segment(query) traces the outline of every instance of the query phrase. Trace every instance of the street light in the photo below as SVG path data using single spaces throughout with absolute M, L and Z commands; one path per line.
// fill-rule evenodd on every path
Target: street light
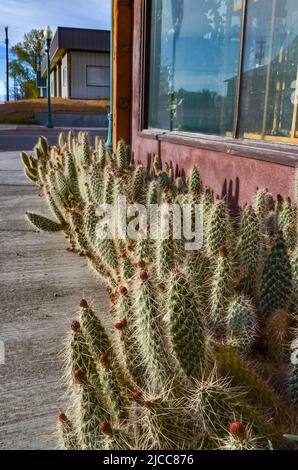
M 49 128 L 53 128 L 52 118 L 51 107 L 51 88 L 50 83 L 51 85 L 50 78 L 51 71 L 50 68 L 50 47 L 53 35 L 50 26 L 47 26 L 44 31 L 44 37 L 46 41 L 47 66 L 47 87 L 48 109 L 48 113 L 46 127 Z
M 114 2 L 115 1 L 111 0 L 111 19 L 110 42 L 110 109 L 108 115 L 108 132 L 107 139 L 105 143 L 105 146 L 107 150 L 112 150 L 113 148 L 113 32 L 114 10 Z

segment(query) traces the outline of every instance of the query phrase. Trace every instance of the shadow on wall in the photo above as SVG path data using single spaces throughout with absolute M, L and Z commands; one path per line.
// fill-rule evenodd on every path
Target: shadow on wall
M 206 187 L 213 195 L 226 201 L 229 208 L 231 212 L 235 216 L 239 214 L 240 206 L 239 207 L 240 189 L 240 181 L 239 177 L 236 177 L 235 181 L 225 179 L 222 188 L 221 195 L 214 194 L 213 188 Z M 167 161 L 167 164 L 171 170 L 175 178 L 182 177 L 186 182 L 187 176 L 184 169 L 179 168 L 178 163 L 174 163 L 171 161 Z M 153 173 L 153 162 L 155 154 L 148 153 L 147 156 L 147 170 L 152 177 Z M 137 163 L 142 164 L 139 160 Z M 162 163 L 163 170 L 165 169 Z

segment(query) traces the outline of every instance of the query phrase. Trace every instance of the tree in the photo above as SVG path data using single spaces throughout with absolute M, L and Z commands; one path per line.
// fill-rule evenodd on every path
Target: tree
M 34 98 L 38 96 L 38 91 L 36 85 L 36 75 L 40 68 L 41 59 L 44 48 L 43 30 L 32 29 L 29 33 L 25 33 L 23 42 L 18 43 L 11 48 L 11 52 L 15 58 L 10 63 L 10 76 L 15 80 L 15 90 L 17 90 L 16 95 L 22 98 Z

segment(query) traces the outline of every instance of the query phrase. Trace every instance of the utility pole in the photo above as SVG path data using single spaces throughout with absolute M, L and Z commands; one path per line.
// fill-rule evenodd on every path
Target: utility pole
M 8 27 L 5 27 L 5 35 L 6 53 L 6 96 L 7 101 L 9 101 L 9 51 L 8 46 L 9 48 L 8 33 Z

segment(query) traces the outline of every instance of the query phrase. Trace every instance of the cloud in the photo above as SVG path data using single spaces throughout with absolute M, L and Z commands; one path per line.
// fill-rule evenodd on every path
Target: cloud
M 39 29 L 43 29 L 48 23 L 54 30 L 58 26 L 64 26 L 105 29 L 109 29 L 110 25 L 110 0 L 51 0 L 46 2 L 42 0 L 6 0 L 0 2 L 0 44 L 4 39 L 4 26 L 9 26 L 10 42 L 12 44 L 22 40 L 24 34 L 34 28 Z

